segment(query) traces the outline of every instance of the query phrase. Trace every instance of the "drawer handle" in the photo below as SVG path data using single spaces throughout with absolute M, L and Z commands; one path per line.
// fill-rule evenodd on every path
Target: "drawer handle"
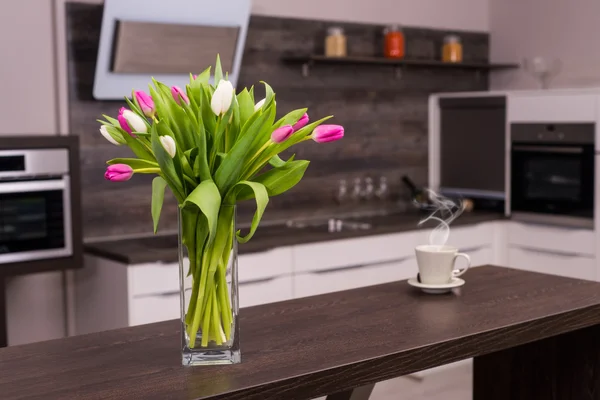
M 141 298 L 156 297 L 169 297 L 180 294 L 180 290 L 178 289 L 179 290 L 170 291 L 159 293 L 144 294 L 138 295 L 134 295 L 133 297 L 137 299 Z
M 263 278 L 252 280 L 241 282 L 240 281 L 239 286 L 250 285 L 258 284 L 263 283 L 269 282 L 274 280 L 278 277 L 270 277 L 266 278 Z
M 567 258 L 577 258 L 582 257 L 586 258 L 586 256 L 582 254 L 564 252 L 548 250 L 544 250 L 536 249 L 525 247 L 517 247 L 517 249 L 520 249 L 525 252 L 530 253 L 546 255 L 553 255 L 558 257 Z
M 396 262 L 397 263 L 406 261 L 412 258 L 412 256 L 408 256 L 402 258 L 382 261 L 366 264 L 351 265 L 347 266 L 336 267 L 320 270 L 311 271 L 312 273 L 319 274 L 324 274 L 341 271 L 357 269 L 392 263 Z
M 471 248 L 458 249 L 462 252 L 466 252 L 465 253 L 477 251 L 483 249 L 487 247 L 488 246 L 483 245 L 482 246 L 470 247 Z

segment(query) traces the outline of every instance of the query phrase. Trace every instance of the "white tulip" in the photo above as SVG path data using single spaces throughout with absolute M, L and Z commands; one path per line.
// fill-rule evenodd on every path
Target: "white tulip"
M 261 100 L 255 104 L 254 109 L 255 112 L 262 108 L 266 100 L 267 99 L 263 99 Z M 275 105 L 276 105 L 276 101 L 273 101 Z
M 255 112 L 262 108 L 266 100 L 264 97 L 263 99 L 256 103 L 254 107 L 254 110 Z
M 174 158 L 176 154 L 176 144 L 174 140 L 171 136 L 166 135 L 164 136 L 160 136 L 159 139 L 162 145 L 165 150 L 169 155 L 172 158 Z
M 105 139 L 111 143 L 115 145 L 120 145 L 110 134 L 108 131 L 106 126 L 104 125 L 103 124 L 100 128 L 100 132 Z
M 225 80 L 221 80 L 218 85 L 212 97 L 211 102 L 211 108 L 214 113 L 218 116 L 224 114 L 228 111 L 231 106 L 234 94 L 234 89 L 230 81 Z
M 147 126 L 144 120 L 139 116 L 130 110 L 125 110 L 122 114 L 128 124 L 134 132 L 147 133 Z

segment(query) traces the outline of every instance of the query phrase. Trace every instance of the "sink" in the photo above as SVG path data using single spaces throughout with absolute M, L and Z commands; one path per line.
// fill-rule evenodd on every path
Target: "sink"
M 345 219 L 333 218 L 317 220 L 291 220 L 286 222 L 286 227 L 294 229 L 303 229 L 325 231 L 332 233 L 346 231 L 362 231 L 371 229 L 372 225 L 369 223 Z

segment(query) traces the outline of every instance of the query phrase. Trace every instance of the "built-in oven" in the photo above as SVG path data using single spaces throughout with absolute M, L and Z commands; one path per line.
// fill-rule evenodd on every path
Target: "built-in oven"
M 65 257 L 73 255 L 73 242 L 71 226 L 70 182 L 69 169 L 69 155 L 67 149 L 33 149 L 29 150 L 0 150 L 0 264 Z
M 511 123 L 510 204 L 511 215 L 514 219 L 581 227 L 593 227 L 594 209 L 594 164 L 595 154 L 594 145 L 595 125 L 591 123 Z

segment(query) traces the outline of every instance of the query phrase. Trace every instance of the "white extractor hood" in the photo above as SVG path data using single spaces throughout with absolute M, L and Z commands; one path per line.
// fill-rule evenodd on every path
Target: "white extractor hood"
M 239 74 L 251 10 L 251 0 L 234 0 L 225 3 L 211 0 L 105 0 L 104 10 L 94 83 L 93 95 L 97 99 L 121 99 L 125 96 L 130 96 L 132 90 L 146 90 L 152 76 L 169 85 L 176 85 L 183 88 L 189 81 L 189 74 L 179 73 L 120 72 L 114 71 L 114 63 L 117 38 L 116 34 L 119 21 L 126 21 L 132 23 L 150 23 L 176 25 L 191 27 L 221 27 L 238 29 L 237 40 L 229 43 L 226 48 L 220 49 L 219 45 L 215 46 L 220 52 L 233 54 L 229 79 L 235 87 Z M 205 68 L 214 64 L 215 53 L 205 65 L 198 65 L 196 70 L 188 71 L 192 73 L 199 73 Z M 210 37 L 203 37 L 198 40 L 210 40 Z

